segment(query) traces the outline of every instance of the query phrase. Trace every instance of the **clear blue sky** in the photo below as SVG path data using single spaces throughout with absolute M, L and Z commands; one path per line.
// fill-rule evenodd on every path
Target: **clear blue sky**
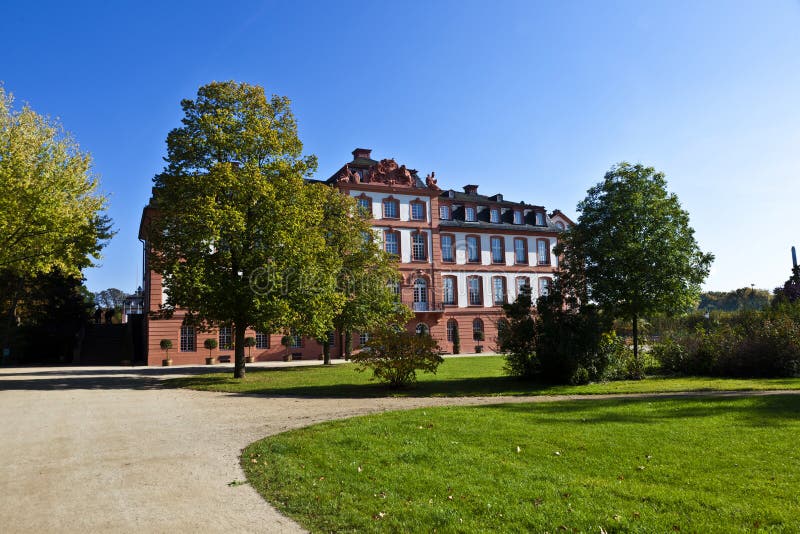
M 152 176 L 161 170 L 167 132 L 180 123 L 180 99 L 193 97 L 198 87 L 212 80 L 233 79 L 263 85 L 267 91 L 291 97 L 306 151 L 319 157 L 319 176 L 326 177 L 346 161 L 355 146 L 372 148 L 376 157 L 392 157 L 426 174 L 432 170 L 445 188 L 477 182 L 481 192 L 558 208 L 574 218 L 576 204 L 614 162 L 643 162 L 665 172 L 670 186 L 688 210 L 701 247 L 717 255 L 706 289 L 723 290 L 751 285 L 772 289 L 790 276 L 790 245 L 800 245 L 797 190 L 800 179 L 800 3 L 793 1 L 486 2 L 238 2 L 3 2 L 0 8 L 0 76 L 6 89 L 41 113 L 57 116 L 94 158 L 118 233 L 105 250 L 102 266 L 85 272 L 90 290 L 117 287 L 131 292 L 138 284 L 142 254 L 137 232 L 141 209 L 149 198 Z

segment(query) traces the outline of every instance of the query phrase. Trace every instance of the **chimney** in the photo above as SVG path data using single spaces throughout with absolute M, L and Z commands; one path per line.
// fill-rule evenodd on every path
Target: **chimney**
M 354 158 L 354 160 L 360 158 L 371 159 L 371 149 L 359 148 L 357 148 L 352 151 L 352 154 Z
M 478 185 L 465 185 L 463 188 L 465 193 L 469 195 L 477 195 Z

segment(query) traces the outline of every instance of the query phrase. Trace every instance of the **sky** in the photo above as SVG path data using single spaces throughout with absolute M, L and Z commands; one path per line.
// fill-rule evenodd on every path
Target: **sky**
M 375 158 L 391 157 L 424 175 L 434 170 L 443 189 L 479 183 L 479 192 L 556 208 L 577 219 L 576 205 L 611 166 L 620 161 L 640 162 L 665 173 L 669 186 L 688 212 L 701 249 L 716 256 L 705 290 L 729 290 L 742 287 L 775 288 L 791 275 L 791 245 L 800 246 L 797 190 L 800 179 L 800 2 L 796 1 L 531 1 L 338 1 L 36 2 L 7 0 L 0 4 L 0 80 L 19 105 L 25 101 L 36 111 L 58 119 L 92 157 L 117 233 L 104 250 L 100 265 L 85 272 L 87 287 L 95 292 L 112 286 L 130 292 L 141 284 L 141 246 L 137 234 L 142 209 L 149 199 L 153 176 L 162 170 L 167 132 L 181 124 L 180 100 L 194 97 L 199 87 L 211 81 L 234 80 L 262 85 L 267 92 L 290 97 L 305 152 L 319 157 L 318 178 L 327 178 L 350 159 L 354 147 L 372 148 Z

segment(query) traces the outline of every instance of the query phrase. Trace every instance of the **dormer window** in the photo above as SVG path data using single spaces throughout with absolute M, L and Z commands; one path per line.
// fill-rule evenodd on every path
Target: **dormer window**
M 440 217 L 441 220 L 449 220 L 451 216 L 450 213 L 450 206 L 448 205 L 443 205 L 439 207 Z
M 565 228 L 564 222 L 558 221 L 555 224 L 556 228 L 560 230 L 564 230 Z
M 521 225 L 523 219 L 523 215 L 521 211 L 516 210 L 514 211 L 513 220 L 514 224 Z
M 465 220 L 468 222 L 472 222 L 476 221 L 476 211 L 474 207 L 466 207 L 465 210 Z
M 493 207 L 490 211 L 490 222 L 493 223 L 499 223 L 500 221 L 500 214 L 499 209 Z
M 535 217 L 536 223 L 536 225 L 543 226 L 545 225 L 545 218 L 543 213 L 539 212 L 537 212 Z

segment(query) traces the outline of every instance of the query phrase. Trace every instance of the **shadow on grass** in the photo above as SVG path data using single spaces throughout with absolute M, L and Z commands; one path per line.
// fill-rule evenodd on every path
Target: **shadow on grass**
M 404 388 L 391 388 L 376 382 L 362 383 L 344 383 L 313 385 L 264 386 L 263 388 L 249 386 L 241 391 L 231 391 L 225 386 L 238 384 L 227 377 L 215 377 L 199 376 L 172 379 L 165 382 L 165 387 L 173 387 L 199 389 L 213 391 L 225 391 L 246 395 L 261 395 L 318 398 L 370 398 L 393 397 L 475 396 L 524 395 L 540 395 L 546 393 L 548 387 L 537 385 L 509 377 L 484 377 L 423 380 Z M 280 372 L 291 372 L 295 370 L 283 370 Z
M 596 399 L 580 401 L 561 401 L 549 403 L 533 403 L 481 406 L 477 409 L 529 414 L 534 425 L 537 419 L 546 419 L 548 423 L 579 424 L 637 423 L 650 424 L 668 420 L 687 420 L 714 417 L 723 417 L 729 419 L 731 429 L 743 425 L 749 427 L 771 427 L 800 422 L 800 395 L 786 394 L 770 394 L 751 398 L 746 391 L 714 396 L 701 393 L 695 395 L 666 395 L 657 397 L 635 398 Z M 645 411 L 641 409 L 642 405 L 649 406 Z M 631 410 L 625 411 L 624 406 L 630 406 Z

